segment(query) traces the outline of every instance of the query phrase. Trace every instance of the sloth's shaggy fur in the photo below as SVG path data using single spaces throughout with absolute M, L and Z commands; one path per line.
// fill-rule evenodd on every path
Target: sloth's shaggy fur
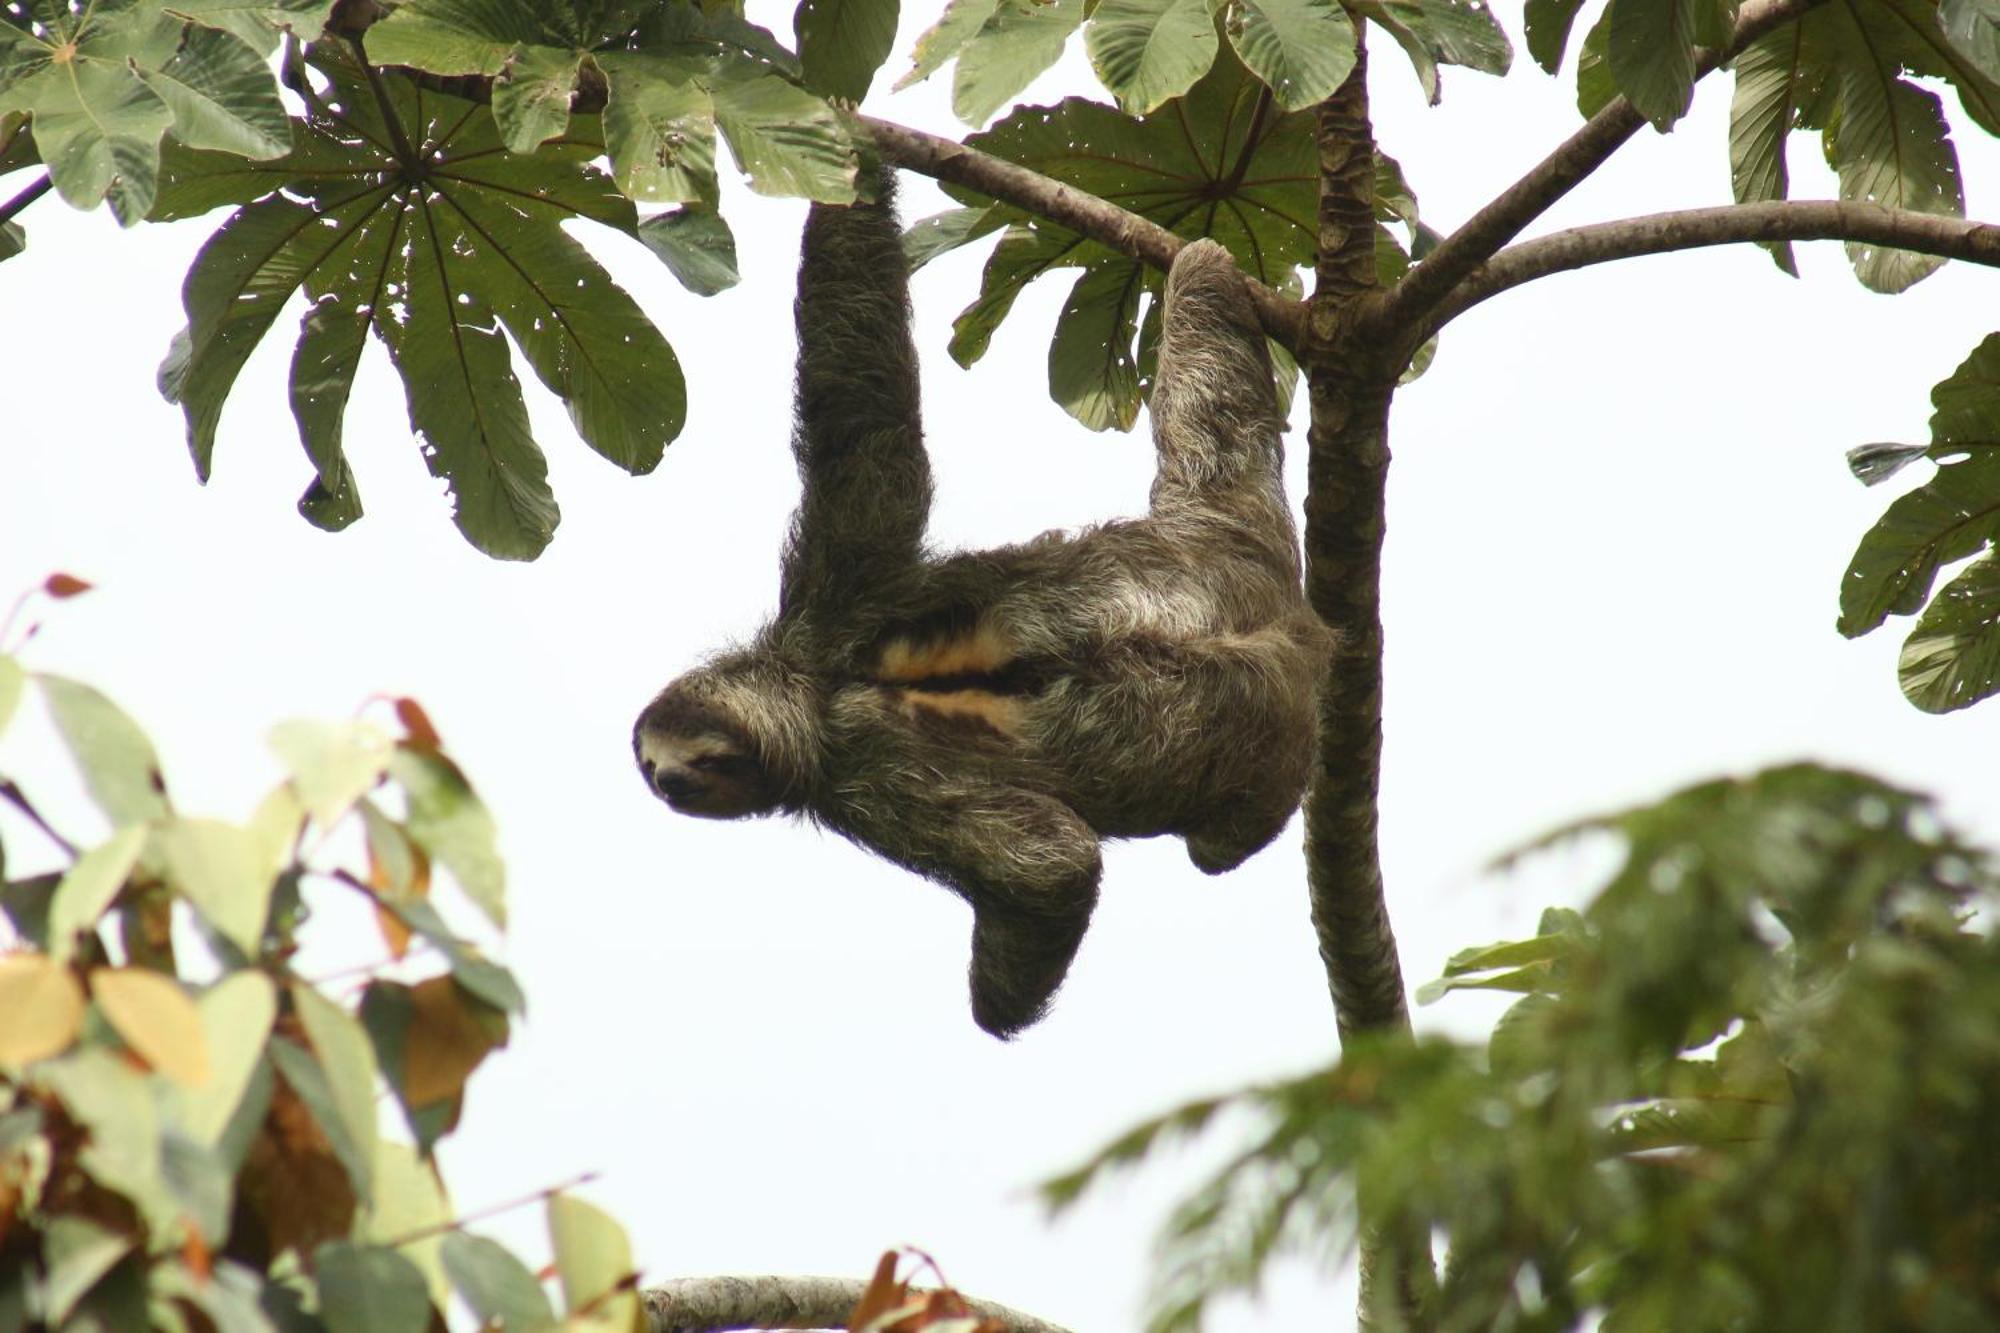
M 1329 655 L 1329 635 L 1302 599 L 1295 531 L 1281 484 L 1281 428 L 1266 349 L 1243 278 L 1222 246 L 1202 240 L 1183 249 L 1166 283 L 1163 343 L 1150 407 L 1159 460 L 1148 516 L 990 550 L 936 556 L 923 546 L 932 488 L 921 432 L 905 268 L 885 172 L 876 204 L 813 208 L 806 227 L 796 309 L 800 348 L 794 446 L 805 488 L 784 558 L 779 611 L 748 646 L 723 653 L 672 682 L 638 718 L 634 747 L 649 784 L 679 811 L 715 817 L 797 811 L 962 895 L 975 913 L 970 978 L 975 1021 L 1004 1038 L 1040 1019 L 1075 955 L 1098 894 L 1100 837 L 1181 836 L 1195 865 L 1212 874 L 1234 867 L 1277 835 L 1300 798 L 1311 762 L 1316 683 Z

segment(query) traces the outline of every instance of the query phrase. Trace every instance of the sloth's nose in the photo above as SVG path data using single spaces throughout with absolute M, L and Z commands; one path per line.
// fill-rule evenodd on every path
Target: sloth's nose
M 661 770 L 650 775 L 657 791 L 670 802 L 684 800 L 698 792 L 702 784 L 695 776 L 684 771 L 672 770 Z

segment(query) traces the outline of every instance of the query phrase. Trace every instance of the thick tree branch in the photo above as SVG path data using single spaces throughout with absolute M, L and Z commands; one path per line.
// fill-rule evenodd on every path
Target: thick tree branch
M 1080 233 L 1103 246 L 1165 271 L 1184 242 L 1179 236 L 1141 216 L 1027 168 L 944 137 L 864 115 L 858 119 L 884 158 L 900 167 L 973 190 Z M 1253 280 L 1251 288 L 1266 333 L 1297 353 L 1304 322 L 1304 305 Z
M 760 1276 L 725 1276 L 678 1280 L 641 1291 L 650 1333 L 725 1333 L 732 1330 L 767 1329 L 842 1329 L 866 1285 L 862 1280 L 828 1277 Z M 967 1303 L 979 1316 L 999 1322 L 1008 1333 L 1067 1333 L 1059 1326 L 998 1304 L 967 1298 Z
M 1422 340 L 1411 332 L 1425 326 L 1431 312 L 1449 298 L 1455 288 L 1530 223 L 1608 160 L 1646 121 L 1622 95 L 1609 102 L 1578 131 L 1439 244 L 1381 303 L 1369 320 L 1378 337 L 1397 338 L 1413 348 Z M 1701 78 L 1777 27 L 1796 19 L 1825 0 L 1747 0 L 1740 9 L 1734 33 L 1726 50 L 1701 52 L 1696 77 Z
M 1748 242 L 1838 240 L 1941 256 L 2000 268 L 2000 225 L 1847 201 L 1773 201 L 1670 212 L 1565 230 L 1508 247 L 1469 275 L 1431 314 L 1424 336 L 1487 298 L 1541 277 L 1596 264 L 1653 254 Z

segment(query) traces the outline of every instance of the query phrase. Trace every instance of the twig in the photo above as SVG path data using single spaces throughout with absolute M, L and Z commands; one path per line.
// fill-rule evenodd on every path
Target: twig
M 5 225 L 26 208 L 47 193 L 52 187 L 51 177 L 45 173 L 0 206 L 0 225 Z
M 50 825 L 32 805 L 17 785 L 10 779 L 0 779 L 0 797 L 20 811 L 29 821 L 73 860 L 79 855 L 79 849 Z
M 1139 215 L 1027 168 L 943 137 L 868 116 L 860 116 L 858 121 L 869 133 L 882 156 L 897 165 L 942 181 L 958 184 L 1074 230 L 1105 247 L 1165 271 L 1184 242 L 1172 232 Z M 1253 280 L 1250 285 L 1264 331 L 1297 354 L 1304 325 L 1304 305 Z
M 390 1247 L 399 1247 L 462 1229 L 471 1224 L 548 1199 L 553 1196 L 595 1181 L 600 1173 L 592 1171 L 582 1173 L 566 1181 L 520 1196 L 465 1213 L 447 1221 L 428 1225 L 400 1235 L 383 1243 Z
M 846 1327 L 848 1316 L 867 1285 L 858 1279 L 773 1275 L 690 1278 L 664 1283 L 640 1292 L 651 1333 L 725 1333 L 729 1330 L 786 1328 L 799 1329 L 838 1329 Z M 1007 1333 L 1066 1333 L 1060 1326 L 999 1304 L 967 1297 L 966 1302 L 979 1317 L 998 1322 Z

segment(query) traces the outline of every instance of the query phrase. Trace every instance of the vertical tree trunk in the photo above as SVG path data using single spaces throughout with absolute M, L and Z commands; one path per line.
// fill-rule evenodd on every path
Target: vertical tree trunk
M 1339 637 L 1335 658 L 1322 692 L 1318 762 L 1306 802 L 1307 865 L 1313 918 L 1341 1033 L 1408 1027 L 1402 979 L 1386 908 L 1377 841 L 1377 804 L 1381 753 L 1382 647 L 1380 580 L 1388 462 L 1387 414 L 1401 360 L 1386 349 L 1357 346 L 1350 335 L 1357 309 L 1375 296 L 1374 155 L 1366 92 L 1365 49 L 1345 84 L 1317 110 L 1320 168 L 1319 249 L 1307 361 L 1311 418 L 1305 524 L 1306 590 L 1312 607 Z
M 1343 1043 L 1356 1034 L 1410 1029 L 1402 976 L 1386 905 L 1377 836 L 1382 732 L 1383 634 L 1379 610 L 1388 464 L 1388 410 L 1404 359 L 1397 349 L 1367 345 L 1355 336 L 1359 314 L 1376 302 L 1374 190 L 1375 153 L 1368 108 L 1365 46 L 1349 78 L 1317 111 L 1320 187 L 1316 273 L 1306 358 L 1311 416 L 1305 524 L 1306 587 L 1309 603 L 1338 636 L 1335 655 L 1321 694 L 1317 764 L 1306 800 L 1306 854 L 1311 913 Z M 1436 1276 L 1421 1229 L 1391 1238 L 1371 1227 L 1363 1198 L 1358 1324 L 1362 1329 L 1421 1328 Z

